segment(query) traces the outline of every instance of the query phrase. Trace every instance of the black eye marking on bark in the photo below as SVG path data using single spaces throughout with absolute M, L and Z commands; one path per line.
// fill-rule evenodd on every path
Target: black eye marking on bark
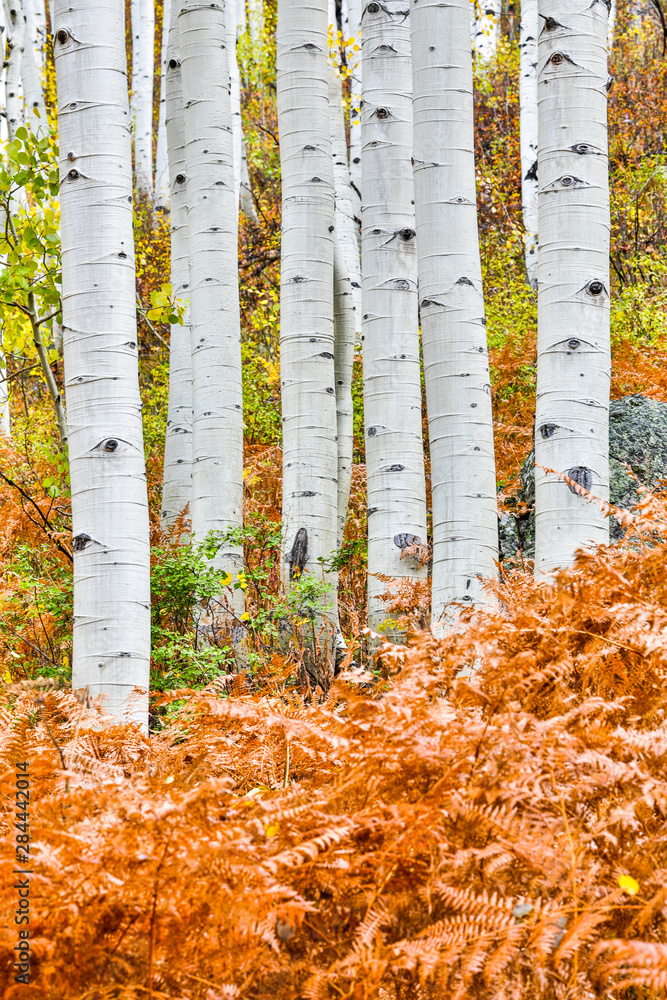
M 297 532 L 291 549 L 287 557 L 287 560 L 290 566 L 290 579 L 300 576 L 305 566 L 308 555 L 308 536 L 306 528 L 300 528 Z
M 104 451 L 111 453 L 115 451 L 118 447 L 118 441 L 114 439 L 109 439 L 103 443 L 102 447 Z
M 395 288 L 402 290 L 410 290 L 410 282 L 404 279 L 398 279 L 393 282 Z
M 299 283 L 307 281 L 307 277 L 299 275 L 295 275 L 295 276 L 289 279 L 288 278 L 288 282 L 297 283 Z
M 76 157 L 74 151 L 69 151 L 71 152 L 68 152 L 66 157 L 68 161 L 73 161 Z
M 557 181 L 564 187 L 575 187 L 584 186 L 586 182 L 572 175 L 563 175 Z
M 80 175 L 78 170 L 74 169 L 73 169 L 68 172 L 67 176 L 69 180 L 74 180 L 78 179 Z
M 373 236 L 374 235 L 378 235 L 382 233 L 381 229 L 377 228 L 372 231 Z
M 326 387 L 326 392 L 332 394 L 336 393 L 335 392 L 335 389 L 332 387 Z
M 72 102 L 71 104 L 70 102 L 69 109 L 72 110 L 76 110 L 76 109 L 78 106 L 76 102 Z
M 401 550 L 414 545 L 422 545 L 423 543 L 420 537 L 408 532 L 403 532 L 395 535 L 393 540 L 395 545 Z
M 543 30 L 552 31 L 559 27 L 566 27 L 563 25 L 554 18 L 550 16 L 544 17 L 544 15 L 540 15 L 544 20 L 545 22 Z
M 77 552 L 84 550 L 88 542 L 92 540 L 90 535 L 85 533 L 81 533 L 73 537 L 72 541 L 73 551 Z
M 386 119 L 390 117 L 390 111 L 384 107 L 380 107 L 376 109 L 375 115 L 379 119 Z
M 315 176 L 311 178 L 311 182 L 316 183 L 321 183 L 322 181 L 322 179 L 317 176 Z
M 380 12 L 381 8 L 380 4 L 375 2 L 371 2 L 366 9 L 368 13 L 372 14 L 376 14 Z
M 575 350 L 580 346 L 581 342 L 578 339 L 572 338 L 567 342 L 567 345 L 570 349 Z
M 586 143 L 575 143 L 569 148 L 575 152 L 579 155 L 585 155 L 594 152 L 592 147 Z
M 415 229 L 408 228 L 404 228 L 399 231 L 399 236 L 404 242 L 408 242 L 414 239 L 416 235 Z
M 326 352 L 321 352 L 319 356 L 322 357 L 329 359 L 334 359 L 334 355 L 332 353 L 328 352 L 324 351 Z
M 332 232 L 334 232 L 335 226 L 332 225 L 328 227 L 328 231 L 331 233 Z
M 122 251 L 118 253 L 118 257 L 121 259 L 127 259 L 127 254 L 124 252 Z
M 376 435 L 377 433 L 377 428 L 374 426 L 370 426 L 367 431 L 367 436 L 371 437 Z
M 608 92 L 610 91 L 614 81 L 613 75 L 609 75 L 607 79 L 605 87 L 606 87 L 606 91 Z
M 581 466 L 576 466 L 567 470 L 566 474 L 574 483 L 588 491 L 591 491 L 593 479 L 592 472 L 589 468 Z M 577 491 L 572 484 L 568 483 L 567 486 L 571 493 L 577 495 Z
M 604 283 L 597 279 L 589 281 L 585 287 L 587 292 L 593 297 L 597 297 L 607 292 Z
M 186 178 L 184 174 L 180 173 L 178 174 L 177 174 L 175 178 L 175 182 L 181 184 L 185 182 Z
M 404 470 L 405 466 L 399 463 L 395 463 L 388 467 L 386 471 L 389 472 L 399 472 Z
M 541 425 L 539 429 L 542 438 L 547 439 L 551 437 L 555 432 L 558 425 L 551 423 L 546 423 Z
M 456 280 L 456 285 L 468 285 L 474 287 L 474 284 L 472 280 L 465 276 L 463 276 Z
M 575 65 L 574 61 L 567 53 L 559 52 L 554 52 L 548 61 L 555 66 L 559 66 L 565 61 L 569 62 L 570 64 Z
M 56 38 L 58 42 L 62 45 L 66 44 L 70 37 L 70 34 L 68 30 L 62 27 L 56 34 Z
M 178 60 L 173 58 L 169 60 L 169 68 L 173 69 L 177 68 L 181 65 L 180 60 Z
M 308 144 L 304 146 L 304 150 L 312 151 L 316 150 L 317 146 L 310 144 Z
M 472 202 L 467 198 L 463 196 L 457 196 L 453 198 L 451 203 L 456 204 L 471 204 Z

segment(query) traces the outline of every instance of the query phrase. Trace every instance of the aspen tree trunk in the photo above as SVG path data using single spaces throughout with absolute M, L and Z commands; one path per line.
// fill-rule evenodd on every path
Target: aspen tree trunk
M 252 45 L 256 60 L 262 57 L 257 54 L 258 45 L 261 45 L 264 19 L 263 0 L 248 0 L 247 7 L 247 14 L 248 24 L 250 31 Z
M 452 601 L 464 606 L 489 603 L 481 580 L 497 576 L 498 531 L 491 395 L 478 234 L 475 179 L 472 70 L 468 0 L 454 0 L 446 7 L 438 0 L 411 0 L 414 95 L 414 167 L 421 322 L 430 443 L 433 524 L 432 621 L 437 631 L 444 619 L 454 620 Z
M 23 0 L 23 9 L 26 21 L 26 40 L 31 46 L 38 74 L 38 79 L 45 66 L 45 49 L 47 32 L 46 13 L 44 0 Z
M 27 24 L 24 33 L 24 45 L 21 63 L 21 74 L 23 87 L 25 110 L 25 124 L 39 137 L 45 136 L 48 132 L 48 122 L 42 86 L 35 59 L 35 50 L 33 45 L 27 37 Z M 21 10 L 19 0 L 15 0 L 18 13 L 17 17 L 21 16 Z
M 25 32 L 25 22 L 20 6 L 13 3 L 5 7 L 5 19 L 8 29 L 8 57 L 6 67 L 6 118 L 8 135 L 10 142 L 15 136 L 16 131 L 23 123 L 23 96 L 21 82 L 22 63 L 24 50 Z
M 537 111 L 538 92 L 537 79 L 538 47 L 538 0 L 521 0 L 520 42 L 520 140 L 521 174 L 526 274 L 528 282 L 533 289 L 537 289 L 538 216 L 538 134 Z
M 337 239 L 350 282 L 350 291 L 354 313 L 354 333 L 361 334 L 361 267 L 359 237 L 359 228 L 355 218 L 348 160 L 342 88 L 339 66 L 329 63 L 328 70 L 329 96 L 335 201 L 335 222 Z M 329 18 L 334 17 L 333 26 L 335 32 L 335 12 L 329 4 Z
M 338 239 L 334 246 L 334 296 L 335 362 L 338 462 L 338 502 L 337 549 L 342 545 L 350 494 L 353 456 L 353 414 L 352 381 L 355 341 L 355 312 L 350 280 Z
M 277 92 L 282 182 L 281 309 L 281 369 L 283 441 L 283 532 L 287 582 L 305 570 L 319 575 L 318 558 L 329 559 L 336 549 L 338 452 L 334 354 L 333 291 L 334 202 L 327 78 L 327 0 L 310 0 L 306 8 L 300 0 L 279 0 L 277 34 Z M 335 588 L 335 575 L 328 574 L 329 583 Z
M 166 128 L 169 161 L 171 244 L 171 282 L 175 298 L 187 304 L 183 325 L 172 324 L 170 337 L 169 394 L 165 444 L 161 523 L 164 529 L 170 530 L 177 516 L 190 504 L 192 495 L 192 384 L 191 339 L 189 308 L 189 252 L 186 163 L 185 158 L 184 122 L 178 17 L 178 7 L 174 2 L 169 25 L 166 65 Z
M 601 499 L 609 499 L 608 417 L 610 374 L 609 295 L 609 203 L 607 127 L 607 9 L 603 1 L 583 6 L 575 0 L 540 0 L 539 70 L 539 198 L 538 337 L 535 447 L 536 533 L 535 572 L 537 580 L 572 562 L 576 550 L 592 543 L 608 543 L 608 521 L 597 507 L 544 467 L 563 473 Z
M 0 347 L 0 434 L 7 438 L 11 438 L 11 425 L 9 401 L 9 385 L 7 380 L 6 361 L 4 350 Z
M 350 139 L 349 156 L 350 177 L 353 195 L 352 205 L 354 214 L 359 219 L 361 215 L 361 195 L 362 175 L 361 152 L 361 105 L 362 83 L 362 61 L 361 12 L 362 8 L 361 0 L 348 0 L 347 9 L 349 38 L 354 38 L 354 45 L 346 47 L 346 56 L 351 73 L 350 80 L 350 92 L 351 98 L 349 128 Z
M 8 139 L 7 122 L 6 86 L 7 72 L 7 64 L 5 58 L 7 50 L 7 40 L 8 36 L 7 23 L 5 16 L 4 4 L 0 2 L 0 44 L 2 47 L 2 58 L 0 61 L 0 142 L 3 143 Z
M 73 688 L 106 696 L 105 711 L 112 716 L 124 714 L 147 728 L 150 643 L 149 525 L 138 372 L 132 208 L 131 122 L 128 104 L 124 7 L 120 0 L 101 5 L 56 0 L 54 39 L 59 115 L 63 330 L 73 524 L 74 594 Z
M 237 6 L 232 0 L 226 8 L 230 15 L 226 25 L 227 33 L 227 44 L 230 72 L 230 93 L 231 103 L 235 190 L 237 202 L 246 216 L 256 221 L 257 218 L 252 197 L 248 172 L 242 121 L 241 106 L 240 77 L 237 56 Z
M 482 63 L 488 63 L 496 54 L 500 35 L 501 0 L 475 0 L 475 10 L 471 25 L 472 40 L 474 49 Z
M 367 3 L 363 16 L 362 170 L 362 327 L 367 480 L 368 486 L 368 560 L 369 626 L 377 630 L 387 618 L 381 598 L 388 585 L 377 578 L 378 573 L 395 578 L 425 579 L 427 570 L 412 559 L 401 559 L 399 536 L 414 536 L 426 542 L 426 510 L 422 423 L 413 175 L 412 168 L 412 82 L 409 20 L 403 0 Z
M 153 197 L 152 119 L 153 113 L 154 54 L 155 18 L 153 0 L 131 0 L 132 56 L 132 80 L 131 84 L 132 106 L 132 114 L 134 125 L 134 151 L 137 192 L 140 196 Z
M 155 169 L 154 203 L 157 210 L 164 211 L 169 209 L 170 182 L 168 152 L 168 143 L 166 126 L 167 82 L 167 72 L 170 23 L 171 17 L 171 0 L 164 0 L 161 45 L 161 61 L 160 94 Z
M 185 0 L 178 13 L 184 113 L 185 160 L 187 184 L 193 411 L 191 530 L 200 542 L 211 531 L 223 531 L 243 525 L 243 426 L 238 268 L 238 210 L 235 196 L 226 28 L 222 3 L 216 2 L 202 6 L 197 0 Z M 217 553 L 215 566 L 233 575 L 242 569 L 242 553 L 238 547 L 226 544 Z M 243 591 L 235 590 L 236 610 L 240 609 Z

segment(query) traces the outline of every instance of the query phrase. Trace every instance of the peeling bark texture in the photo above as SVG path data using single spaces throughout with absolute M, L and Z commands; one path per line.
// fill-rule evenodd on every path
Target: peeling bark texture
M 538 184 L 537 165 L 538 161 L 537 84 L 538 44 L 538 0 L 521 0 L 520 42 L 520 142 L 522 201 L 522 210 L 524 229 L 525 258 L 527 281 L 533 289 L 537 290 L 538 210 Z
M 8 28 L 8 57 L 6 67 L 6 118 L 8 135 L 10 142 L 15 136 L 16 131 L 23 123 L 23 93 L 21 84 L 22 62 L 24 50 L 25 34 L 25 23 L 20 6 L 13 4 L 8 6 L 4 4 L 5 21 Z
M 25 110 L 25 123 L 35 135 L 41 138 L 48 134 L 49 129 L 42 85 L 35 58 L 35 49 L 29 38 L 26 21 L 24 32 L 24 45 L 21 63 L 21 74 L 23 87 Z M 20 16 L 21 7 L 20 0 L 14 0 L 15 4 Z
M 539 66 L 538 70 L 539 180 L 538 346 L 535 448 L 536 452 L 536 538 L 535 575 L 538 580 L 572 563 L 576 549 L 609 541 L 609 524 L 598 508 L 541 466 L 571 475 L 572 468 L 590 470 L 584 478 L 594 495 L 607 501 L 609 492 L 608 418 L 610 377 L 609 290 L 609 237 L 610 233 L 607 128 L 607 9 L 603 0 L 583 5 L 577 0 L 540 0 Z
M 161 48 L 160 94 L 155 169 L 154 203 L 157 210 L 164 211 L 169 210 L 170 182 L 168 154 L 168 141 L 166 129 L 166 110 L 167 100 L 166 89 L 167 85 L 169 36 L 171 15 L 171 0 L 164 0 L 162 29 Z
M 170 192 L 171 254 L 171 282 L 176 299 L 185 303 L 187 307 L 183 325 L 172 324 L 170 337 L 169 392 L 165 446 L 161 522 L 164 529 L 170 529 L 176 518 L 191 503 L 192 489 L 192 387 L 191 338 L 189 308 L 189 256 L 187 186 L 184 140 L 184 123 L 178 18 L 178 8 L 174 3 L 169 30 L 166 64 L 166 130 L 168 146 Z
M 381 596 L 388 586 L 376 576 L 426 578 L 426 567 L 410 566 L 393 543 L 394 535 L 406 531 L 426 538 L 426 512 L 422 425 L 413 174 L 412 169 L 412 86 L 409 12 L 405 0 L 366 4 L 363 15 L 362 176 L 364 198 L 362 212 L 362 334 L 368 499 L 368 566 L 369 626 L 376 631 L 387 618 Z
M 77 0 L 56 0 L 54 39 L 59 114 L 64 362 L 69 444 L 74 546 L 74 612 L 73 687 L 106 696 L 105 711 L 112 716 L 125 715 L 147 728 L 150 645 L 150 614 L 149 525 L 138 372 L 132 208 L 131 136 L 125 52 L 125 16 L 121 0 L 99 6 Z
M 482 586 L 483 579 L 495 578 L 498 549 L 495 464 L 490 382 L 476 208 L 472 69 L 468 0 L 456 0 L 445 7 L 439 0 L 411 0 L 414 95 L 414 167 L 421 324 L 430 444 L 433 523 L 432 625 L 455 618 L 450 607 L 453 601 L 463 606 L 488 605 L 490 598 Z
M 152 133 L 154 66 L 154 47 L 155 17 L 153 0 L 131 0 L 132 60 L 132 79 L 131 84 L 132 116 L 134 128 L 134 155 L 137 192 L 141 196 L 153 197 L 153 176 Z
M 474 50 L 482 63 L 487 63 L 496 55 L 500 34 L 501 0 L 470 0 L 470 32 Z
M 221 3 L 202 5 L 196 0 L 186 0 L 178 14 L 184 111 L 185 153 L 187 183 L 193 410 L 192 483 L 191 517 L 193 534 L 201 541 L 210 532 L 242 527 L 243 513 L 243 427 L 238 270 L 238 213 L 234 181 L 230 94 L 224 9 Z M 243 568 L 241 548 L 227 544 L 219 549 L 215 562 L 216 567 L 234 575 Z M 242 609 L 243 590 L 233 591 L 234 609 Z
M 327 0 L 279 0 L 277 32 L 277 92 L 282 182 L 281 305 L 281 369 L 283 440 L 283 521 L 284 553 L 290 552 L 299 528 L 307 530 L 308 550 L 307 571 L 319 574 L 318 558 L 329 559 L 336 550 L 338 456 L 334 354 L 333 294 L 334 202 L 327 77 Z M 335 591 L 335 573 L 326 577 Z
M 338 515 L 337 548 L 341 547 L 346 520 L 351 483 L 353 452 L 353 420 L 352 377 L 355 343 L 354 307 L 349 276 L 337 239 L 334 248 L 334 315 L 335 337 L 335 371 L 338 459 Z
M 347 155 L 346 134 L 341 79 L 334 67 L 330 65 L 328 69 L 330 114 L 335 201 L 335 223 L 337 240 L 349 279 L 349 291 L 353 313 L 353 334 L 361 337 L 361 315 L 362 311 L 361 286 L 360 232 L 355 216 Z
M 362 4 L 360 0 L 347 0 L 347 29 L 349 33 L 346 39 L 355 38 L 355 46 L 349 46 L 346 50 L 346 56 L 351 73 L 350 84 L 349 164 L 353 198 L 352 203 L 354 214 L 357 218 L 361 217 L 362 183 L 361 140 L 362 51 L 361 22 Z

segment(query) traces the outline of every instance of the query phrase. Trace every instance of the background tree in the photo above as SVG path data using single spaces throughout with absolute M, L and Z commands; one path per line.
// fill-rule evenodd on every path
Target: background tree
M 149 198 L 153 197 L 153 124 L 154 50 L 155 13 L 153 0 L 131 0 L 132 60 L 132 78 L 131 82 L 132 116 L 134 128 L 134 145 L 136 181 L 138 194 Z
M 113 716 L 123 712 L 146 727 L 149 677 L 150 629 L 149 529 L 137 358 L 130 118 L 127 85 L 124 8 L 120 0 L 101 6 L 90 5 L 72 6 L 64 0 L 57 0 L 54 26 L 61 174 L 62 293 L 65 379 L 67 394 L 74 572 L 73 688 L 106 696 L 105 710 Z M 135 684 L 144 691 L 135 695 Z
M 609 542 L 608 521 L 597 505 L 579 494 L 576 483 L 605 501 L 609 494 L 609 451 L 608 418 L 610 371 L 609 197 L 607 135 L 607 8 L 601 1 L 584 8 L 573 0 L 540 0 L 538 137 L 539 159 L 539 224 L 537 385 L 535 427 L 536 576 L 540 578 L 572 562 L 576 550 L 588 544 Z
M 538 0 L 522 0 L 520 20 L 520 84 L 519 88 L 522 215 L 524 228 L 526 274 L 528 283 L 537 291 L 538 205 L 538 125 L 537 116 L 538 91 L 537 80 L 538 48 Z

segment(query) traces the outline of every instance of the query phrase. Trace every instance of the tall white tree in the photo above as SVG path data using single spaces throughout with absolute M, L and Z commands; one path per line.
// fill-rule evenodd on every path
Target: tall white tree
M 279 0 L 277 32 L 277 91 L 282 183 L 281 304 L 281 329 L 280 334 L 283 438 L 283 528 L 287 581 L 305 570 L 319 574 L 318 558 L 328 559 L 336 550 L 338 448 L 334 356 L 333 290 L 334 200 L 327 76 L 327 0 L 311 0 L 306 8 L 299 0 Z
M 155 13 L 153 0 L 131 0 L 132 65 L 131 95 L 134 136 L 135 173 L 138 194 L 152 198 L 153 194 L 153 159 L 152 138 L 154 67 L 154 51 Z
M 537 287 L 538 223 L 538 130 L 537 111 L 538 91 L 537 78 L 539 25 L 538 20 L 538 0 L 521 0 L 520 40 L 520 143 L 521 177 L 526 273 L 528 282 L 535 291 Z
M 350 73 L 349 150 L 349 165 L 353 196 L 352 206 L 355 216 L 359 219 L 361 212 L 361 191 L 362 177 L 361 154 L 361 105 L 362 83 L 362 50 L 361 21 L 362 5 L 361 0 L 348 0 L 346 24 L 348 37 L 344 41 L 354 40 L 354 43 L 346 47 L 346 57 Z
M 164 0 L 162 15 L 161 56 L 160 91 L 155 167 L 154 201 L 156 209 L 163 211 L 169 209 L 170 179 L 169 171 L 168 142 L 166 125 L 167 103 L 167 77 L 169 56 L 168 52 L 171 15 L 171 0 Z
M 47 29 L 46 11 L 44 0 L 23 0 L 23 9 L 26 21 L 26 39 L 33 50 L 35 63 L 39 74 L 44 70 Z
M 609 239 L 610 231 L 607 122 L 607 8 L 604 2 L 582 5 L 575 0 L 540 0 L 539 73 L 539 220 L 537 388 L 535 438 L 536 543 L 535 573 L 538 580 L 571 563 L 576 550 L 591 543 L 608 543 L 608 521 L 596 505 L 577 492 L 576 486 L 557 477 L 559 472 L 605 501 L 609 495 L 608 412 L 610 378 L 609 293 Z
M 62 289 L 65 381 L 67 398 L 73 534 L 74 578 L 73 688 L 106 695 L 106 711 L 115 716 L 123 713 L 147 727 L 150 643 L 149 525 L 138 372 L 132 208 L 131 138 L 126 66 L 124 4 L 115 0 L 101 6 L 56 0 L 54 35 L 57 84 L 61 174 Z M 136 695 L 135 684 L 144 690 Z
M 21 76 L 23 87 L 25 110 L 25 122 L 37 136 L 42 137 L 48 133 L 48 123 L 43 90 L 35 55 L 35 45 L 29 39 L 27 19 L 24 30 L 24 43 L 21 64 Z M 19 12 L 17 16 L 21 16 L 21 5 L 20 0 L 15 0 L 16 8 Z
M 186 308 L 183 324 L 172 324 L 170 337 L 169 394 L 165 444 L 161 523 L 165 529 L 171 528 L 177 516 L 190 506 L 192 495 L 192 385 L 191 340 L 189 309 L 189 255 L 187 185 L 185 153 L 184 121 L 178 17 L 178 6 L 174 4 L 171 11 L 165 72 L 166 96 L 166 127 L 169 165 L 171 242 L 171 283 L 176 301 L 182 303 Z
M 482 63 L 487 63 L 496 55 L 500 34 L 501 0 L 471 0 L 470 30 L 474 50 Z
M 7 36 L 8 56 L 6 66 L 5 103 L 5 112 L 8 136 L 10 141 L 14 138 L 17 128 L 23 124 L 23 89 L 21 84 L 22 64 L 25 42 L 25 22 L 20 4 L 14 3 L 9 4 L 3 3 Z
M 414 95 L 414 175 L 421 323 L 430 443 L 433 522 L 432 618 L 435 627 L 454 619 L 450 605 L 484 604 L 487 598 L 481 581 L 497 576 L 498 532 L 492 410 L 476 206 L 472 70 L 468 0 L 453 0 L 445 6 L 438 0 L 411 0 Z
M 426 578 L 426 567 L 411 559 L 403 559 L 400 539 L 412 536 L 426 542 L 426 512 L 417 292 L 417 254 L 415 242 L 414 191 L 412 164 L 412 80 L 409 18 L 404 0 L 386 0 L 367 3 L 363 16 L 362 164 L 362 332 L 368 514 L 369 625 L 376 630 L 387 618 L 381 596 L 388 587 L 378 576 Z
M 193 417 L 191 522 L 195 536 L 201 541 L 209 532 L 241 527 L 243 516 L 243 425 L 238 267 L 238 213 L 234 177 L 227 40 L 223 3 L 219 2 L 202 5 L 196 0 L 185 0 L 178 12 L 184 115 L 185 156 L 188 214 L 190 316 L 191 320 Z M 238 547 L 226 544 L 218 552 L 216 565 L 232 575 L 242 569 L 242 553 Z M 242 590 L 234 591 L 240 602 Z
M 237 55 L 237 37 L 238 29 L 237 14 L 238 8 L 234 2 L 227 2 L 226 9 L 227 46 L 230 74 L 230 89 L 234 167 L 234 177 L 237 202 L 247 217 L 256 220 L 256 216 L 249 179 L 242 119 L 240 77 Z

